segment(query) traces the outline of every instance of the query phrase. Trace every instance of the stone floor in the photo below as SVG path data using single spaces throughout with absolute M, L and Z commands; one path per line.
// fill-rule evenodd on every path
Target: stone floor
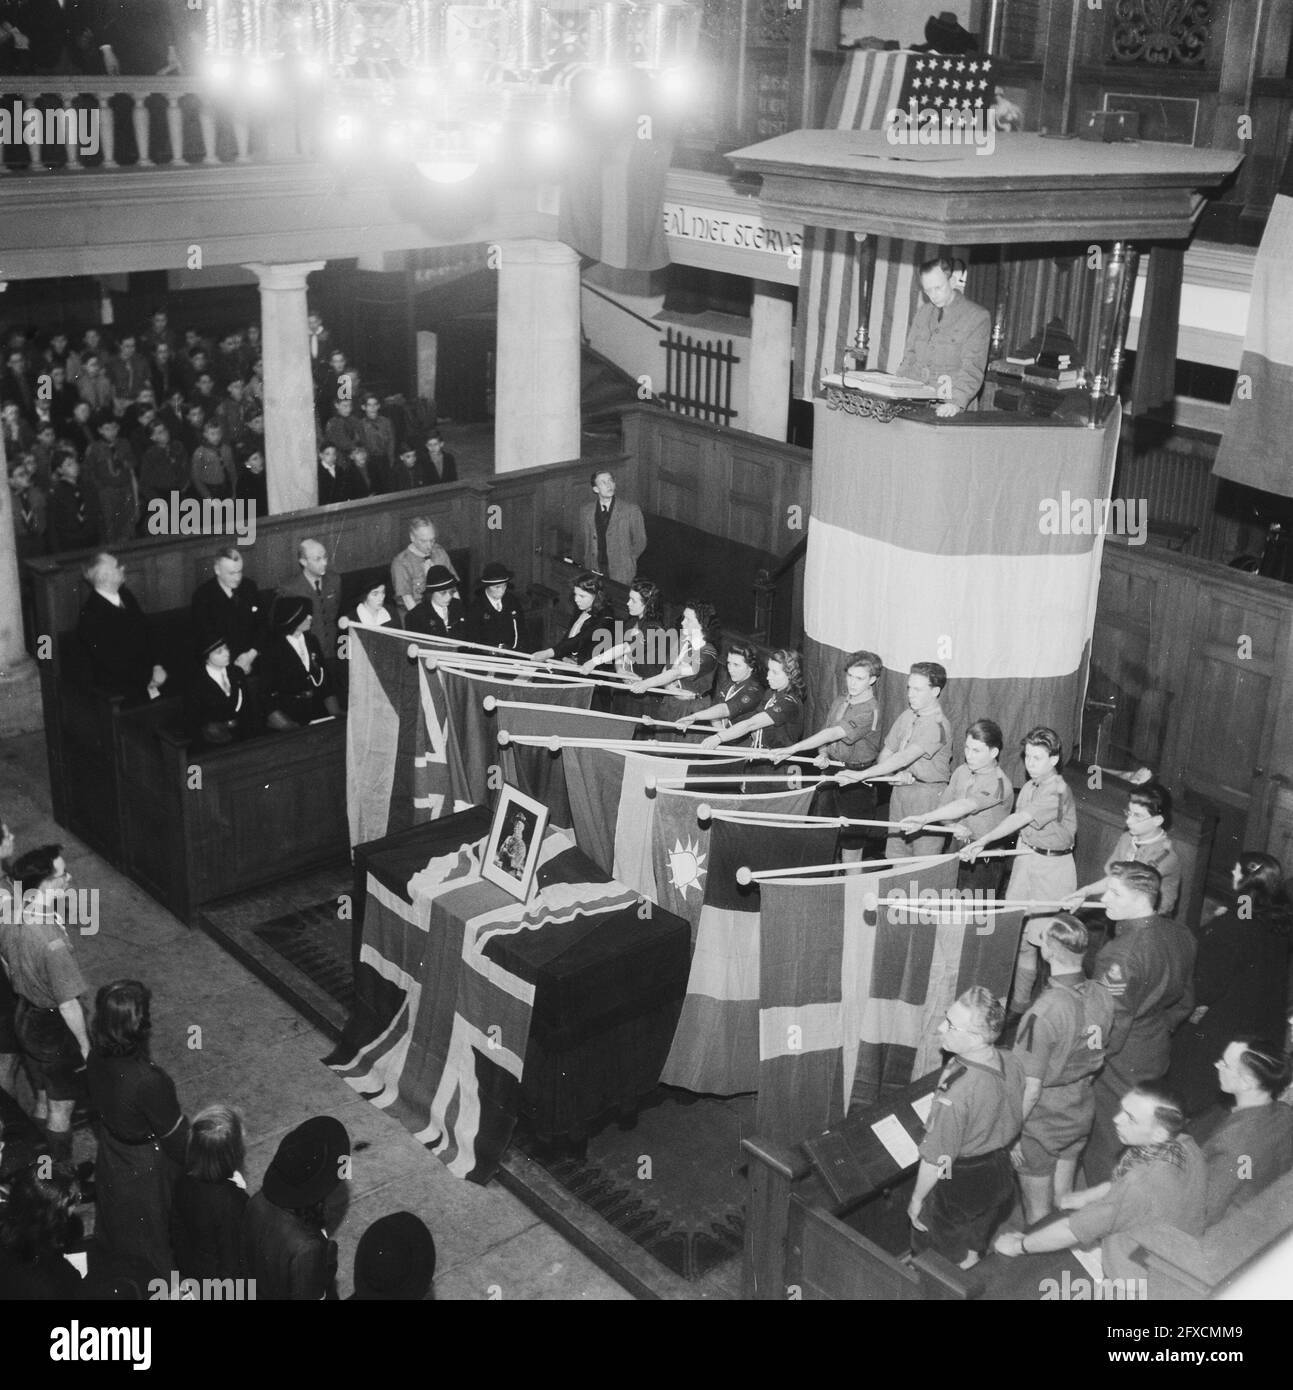
M 348 1210 L 336 1234 L 340 1247 L 340 1293 L 351 1293 L 354 1249 L 360 1235 L 374 1219 L 404 1208 L 421 1215 L 435 1236 L 438 1252 L 436 1299 L 615 1300 L 632 1296 L 508 1192 L 496 1185 L 480 1188 L 453 1177 L 399 1125 L 365 1102 L 318 1060 L 332 1049 L 329 1041 L 207 937 L 186 927 L 53 822 L 43 740 L 39 734 L 0 741 L 0 815 L 18 837 L 19 851 L 52 841 L 62 842 L 75 888 L 97 893 L 98 929 L 75 936 L 76 950 L 92 988 L 120 977 L 142 978 L 154 992 L 153 1060 L 171 1075 L 189 1115 L 215 1100 L 233 1103 L 244 1112 L 248 1137 L 248 1185 L 254 1193 L 278 1143 L 287 1130 L 314 1114 L 333 1114 L 347 1126 L 355 1149 Z M 76 1160 L 92 1156 L 93 1140 L 86 1129 L 76 1132 Z

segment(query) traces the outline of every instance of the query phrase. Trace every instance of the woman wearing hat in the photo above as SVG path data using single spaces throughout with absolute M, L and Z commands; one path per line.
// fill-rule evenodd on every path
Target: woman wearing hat
M 222 745 L 249 734 L 252 724 L 249 698 L 242 669 L 233 663 L 228 643 L 221 637 L 212 640 L 202 652 L 203 667 L 191 682 L 186 693 L 187 718 L 195 737 L 208 744 Z
M 168 1228 L 173 1188 L 182 1171 L 189 1129 L 170 1077 L 149 1060 L 150 991 L 137 980 L 121 980 L 102 987 L 97 993 L 86 1080 L 92 1108 L 98 1112 L 96 1176 L 96 1242 L 117 1260 L 147 1266 L 149 1277 L 166 1277 L 174 1265 Z
M 590 572 L 582 575 L 574 583 L 572 592 L 575 614 L 566 635 L 552 647 L 534 653 L 532 659 L 536 661 L 557 660 L 581 665 L 591 659 L 596 648 L 598 636 L 611 630 L 613 618 L 600 576 Z
M 340 706 L 327 673 L 318 643 L 311 632 L 312 606 L 306 598 L 292 597 L 280 600 L 275 609 L 275 632 L 264 658 L 269 728 L 278 731 L 301 727 L 321 718 L 340 713 Z
M 353 1301 L 422 1301 L 431 1295 L 436 1265 L 436 1246 L 430 1231 L 420 1218 L 408 1211 L 398 1211 L 378 1219 L 361 1235 L 355 1255 Z
M 457 591 L 458 580 L 446 566 L 435 564 L 427 568 L 424 592 L 420 602 L 409 611 L 405 623 L 407 629 L 438 637 L 454 637 L 463 639 L 467 637 L 466 615 Z
M 468 607 L 466 635 L 471 642 L 523 653 L 528 650 L 524 613 L 516 596 L 508 591 L 514 575 L 502 562 L 491 562 L 482 573 L 478 583 L 481 592 Z
M 291 1131 L 282 1141 L 265 1174 L 261 1191 L 247 1203 L 242 1220 L 242 1258 L 246 1277 L 255 1280 L 258 1301 L 315 1301 L 336 1296 L 337 1246 L 327 1235 L 325 1203 L 348 1176 L 350 1141 L 346 1128 L 332 1116 L 316 1116 Z

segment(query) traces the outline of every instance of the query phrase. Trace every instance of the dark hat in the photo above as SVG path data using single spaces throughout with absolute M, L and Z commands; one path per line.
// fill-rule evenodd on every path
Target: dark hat
M 217 636 L 201 649 L 200 654 L 204 661 L 208 656 L 221 646 L 229 646 L 228 640 L 222 636 Z
M 378 1219 L 362 1234 L 356 1252 L 354 1270 L 354 1299 L 359 1300 L 422 1300 L 430 1288 L 436 1268 L 436 1250 L 433 1237 L 424 1222 L 410 1211 L 400 1211 Z
M 431 592 L 458 587 L 458 581 L 447 567 L 437 564 L 429 567 L 426 573 L 425 590 Z
M 944 12 L 927 20 L 924 30 L 926 45 L 916 45 L 914 50 L 954 55 L 965 54 L 979 49 L 979 38 L 964 29 L 955 13 Z
M 350 1155 L 350 1139 L 344 1126 L 332 1116 L 315 1116 L 297 1127 L 284 1137 L 265 1174 L 263 1188 L 264 1196 L 276 1206 L 287 1209 L 307 1207 L 325 1199 L 342 1181 L 341 1159 Z
M 312 616 L 313 608 L 311 602 L 302 597 L 289 596 L 279 599 L 274 610 L 274 625 L 277 631 L 291 634 L 307 616 Z
M 478 581 L 478 585 L 483 587 L 493 584 L 513 581 L 514 576 L 504 563 L 495 561 L 488 564 L 482 572 Z

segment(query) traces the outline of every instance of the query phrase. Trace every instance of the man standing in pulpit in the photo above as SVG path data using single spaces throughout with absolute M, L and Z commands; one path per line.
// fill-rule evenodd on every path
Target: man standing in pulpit
M 991 315 L 987 309 L 965 298 L 953 285 L 953 265 L 947 258 L 936 258 L 920 265 L 920 279 L 925 301 L 920 305 L 908 331 L 904 354 L 896 374 L 918 380 L 938 391 L 940 401 L 935 414 L 946 419 L 961 413 L 978 394 L 984 381 L 991 338 Z

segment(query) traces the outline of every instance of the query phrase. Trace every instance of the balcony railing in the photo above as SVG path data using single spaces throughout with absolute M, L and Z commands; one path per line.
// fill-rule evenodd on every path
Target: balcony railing
M 0 99 L 0 123 L 7 127 L 3 173 L 39 173 L 53 169 L 75 172 L 160 168 L 177 169 L 266 162 L 300 161 L 315 158 L 317 115 L 297 104 L 278 102 L 260 108 L 217 98 L 195 78 L 36 77 L 4 79 Z

